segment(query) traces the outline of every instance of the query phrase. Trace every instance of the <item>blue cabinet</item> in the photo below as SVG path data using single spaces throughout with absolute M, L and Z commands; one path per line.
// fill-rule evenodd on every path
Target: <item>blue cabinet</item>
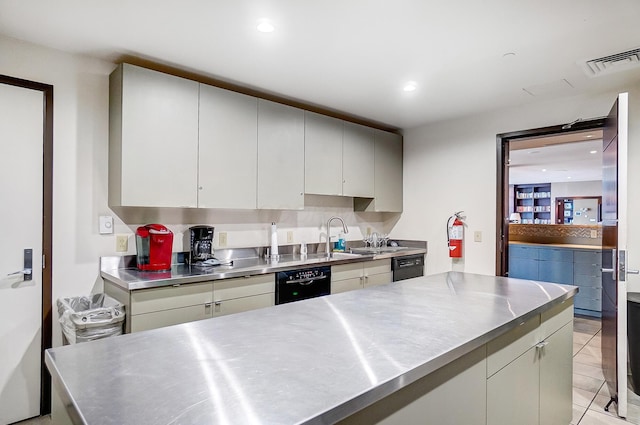
M 509 277 L 574 285 L 579 286 L 579 291 L 574 300 L 575 312 L 579 314 L 601 317 L 601 250 L 595 249 L 583 249 L 556 247 L 551 247 L 540 245 L 509 244 Z
M 539 248 L 534 246 L 514 245 L 510 245 L 509 250 L 509 277 L 533 280 L 539 280 L 538 269 Z
M 573 284 L 579 286 L 579 292 L 576 296 L 574 302 L 576 312 L 582 314 L 599 317 L 601 317 L 602 303 L 602 284 L 601 280 L 602 254 L 602 250 L 574 250 L 574 280 Z
M 568 284 L 573 284 L 573 249 L 557 248 L 539 247 L 539 280 L 549 282 Z

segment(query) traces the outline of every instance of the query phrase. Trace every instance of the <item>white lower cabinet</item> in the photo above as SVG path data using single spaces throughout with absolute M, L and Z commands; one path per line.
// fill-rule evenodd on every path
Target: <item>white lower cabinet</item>
M 214 281 L 213 285 L 214 305 L 213 316 L 216 317 L 275 305 L 275 274 L 267 274 L 246 277 Z
M 274 273 L 247 277 L 220 280 L 130 291 L 126 291 L 109 281 L 104 282 L 105 293 L 124 304 L 126 311 L 125 332 L 136 332 L 205 319 L 275 305 L 275 278 Z
M 204 319 L 212 317 L 212 295 L 213 285 L 210 281 L 203 283 L 188 284 L 177 286 L 138 290 L 131 293 L 130 315 L 128 316 L 130 323 L 130 333 Z
M 512 331 L 487 344 L 487 425 L 529 424 L 534 425 L 566 425 L 572 420 L 572 357 L 573 303 L 566 302 L 541 315 L 536 316 Z
M 358 289 L 365 287 L 380 285 L 392 282 L 391 259 L 384 259 L 365 262 L 350 263 L 331 267 L 331 294 Z

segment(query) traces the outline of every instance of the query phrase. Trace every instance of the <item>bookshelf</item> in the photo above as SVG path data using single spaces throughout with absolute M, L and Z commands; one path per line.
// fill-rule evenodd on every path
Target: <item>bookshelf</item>
M 537 184 L 515 185 L 514 188 L 514 204 L 515 212 L 521 213 L 521 224 L 553 224 L 551 218 L 551 211 L 552 207 L 551 198 L 551 183 Z

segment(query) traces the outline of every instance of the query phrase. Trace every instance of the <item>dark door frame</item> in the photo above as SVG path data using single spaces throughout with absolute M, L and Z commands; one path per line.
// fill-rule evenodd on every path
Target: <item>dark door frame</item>
M 21 79 L 0 74 L 0 83 L 43 92 L 43 179 L 42 244 L 43 265 L 42 276 L 42 294 L 41 379 L 40 410 L 42 416 L 51 412 L 51 379 L 44 362 L 44 350 L 52 347 L 52 209 L 53 187 L 53 86 L 41 83 Z
M 587 130 L 599 129 L 604 127 L 605 117 L 601 117 L 577 122 L 572 125 L 568 128 L 563 128 L 567 125 L 559 125 L 526 130 L 497 134 L 496 136 L 497 148 L 497 180 L 496 203 L 496 261 L 495 270 L 496 276 L 506 276 L 508 272 L 508 243 L 509 237 L 508 233 L 509 199 L 508 161 L 509 147 L 511 142 L 517 142 L 525 138 L 550 136 L 555 134 L 568 133 Z

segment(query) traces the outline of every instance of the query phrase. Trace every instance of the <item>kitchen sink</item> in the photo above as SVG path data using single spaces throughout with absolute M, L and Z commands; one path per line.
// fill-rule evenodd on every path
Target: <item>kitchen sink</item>
M 337 252 L 333 252 L 332 254 L 332 258 L 337 260 L 340 259 L 344 259 L 359 258 L 365 255 L 370 254 L 368 253 L 355 253 Z
M 375 248 L 373 247 L 369 247 L 351 248 L 350 251 L 354 254 L 364 255 L 371 254 L 376 254 L 389 253 L 402 251 L 409 249 L 406 247 L 394 247 L 389 246 L 385 247 L 379 247 Z

